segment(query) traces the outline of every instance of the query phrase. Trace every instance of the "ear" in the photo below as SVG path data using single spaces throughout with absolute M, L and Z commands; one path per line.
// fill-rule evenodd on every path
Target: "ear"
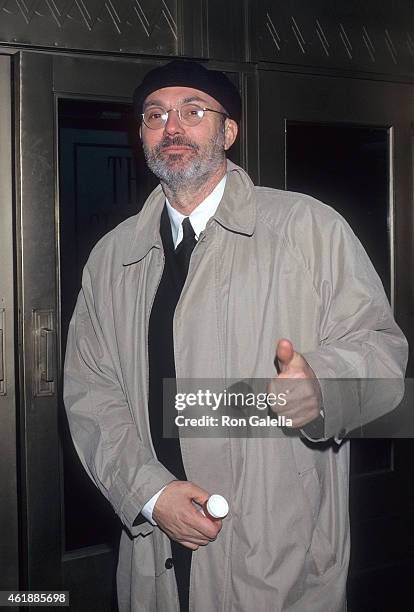
M 230 118 L 226 118 L 225 123 L 225 142 L 224 147 L 227 151 L 232 145 L 236 139 L 238 132 L 238 126 L 236 122 Z

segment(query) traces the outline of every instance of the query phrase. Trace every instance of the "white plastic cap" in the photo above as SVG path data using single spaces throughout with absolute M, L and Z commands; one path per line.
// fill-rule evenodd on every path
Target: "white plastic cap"
M 209 497 L 206 505 L 206 509 L 209 515 L 213 518 L 225 518 L 229 511 L 229 506 L 227 500 L 222 496 L 218 494 L 214 494 Z

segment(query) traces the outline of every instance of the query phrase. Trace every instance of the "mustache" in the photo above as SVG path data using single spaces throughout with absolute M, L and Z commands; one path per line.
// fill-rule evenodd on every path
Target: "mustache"
M 170 146 L 187 146 L 191 148 L 196 151 L 198 151 L 199 147 L 196 143 L 182 136 L 178 136 L 170 137 L 167 136 L 163 138 L 163 140 L 154 147 L 154 153 L 159 153 L 164 149 Z

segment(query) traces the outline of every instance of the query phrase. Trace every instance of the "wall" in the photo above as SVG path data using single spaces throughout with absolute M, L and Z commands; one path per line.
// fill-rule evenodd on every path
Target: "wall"
M 130 54 L 142 54 L 161 57 L 175 55 L 233 62 L 275 63 L 297 67 L 302 66 L 325 71 L 360 72 L 378 76 L 391 75 L 396 79 L 414 80 L 414 4 L 408 0 L 383 3 L 372 1 L 343 0 L 336 2 L 328 0 L 291 0 L 287 3 L 279 0 L 193 0 L 24 0 L 0 0 L 0 45 Z

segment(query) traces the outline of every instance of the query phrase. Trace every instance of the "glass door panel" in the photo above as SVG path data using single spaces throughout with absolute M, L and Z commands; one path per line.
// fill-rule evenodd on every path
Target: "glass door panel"
M 62 354 L 64 354 L 68 327 L 81 283 L 82 271 L 92 248 L 100 238 L 124 219 L 137 213 L 156 182 L 139 156 L 137 163 L 132 152 L 136 141 L 137 126 L 133 124 L 130 105 L 98 101 L 75 99 L 60 99 L 58 107 L 59 133 L 59 191 L 61 320 Z M 83 468 L 74 449 L 64 414 L 63 404 L 60 397 L 62 416 L 62 435 L 64 490 L 65 550 L 69 551 L 92 545 L 117 543 L 120 535 L 120 523 L 109 504 L 92 483 Z M 79 498 L 83 500 L 80 507 Z
M 348 222 L 363 244 L 380 276 L 389 298 L 391 300 L 391 244 L 392 202 L 390 202 L 390 146 L 389 129 L 385 127 L 374 127 L 344 124 L 321 124 L 287 121 L 286 128 L 286 189 L 309 194 L 335 208 Z

